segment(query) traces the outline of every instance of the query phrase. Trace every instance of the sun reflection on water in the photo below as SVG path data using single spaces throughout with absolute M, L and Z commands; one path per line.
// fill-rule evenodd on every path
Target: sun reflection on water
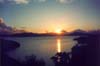
M 61 51 L 61 39 L 57 39 L 57 52 L 60 53 Z

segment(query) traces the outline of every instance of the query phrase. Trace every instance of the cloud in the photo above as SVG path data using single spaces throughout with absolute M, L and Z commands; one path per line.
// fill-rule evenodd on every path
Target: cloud
M 0 33 L 5 33 L 12 32 L 13 29 L 5 24 L 3 18 L 0 18 Z
M 18 33 L 25 32 L 25 30 L 19 29 L 17 29 L 13 27 L 6 25 L 3 19 L 4 18 L 0 18 L 0 34 L 7 34 Z
M 57 2 L 64 3 L 71 3 L 75 0 L 56 0 Z
M 29 0 L 9 0 L 7 1 L 13 2 L 17 4 L 27 4 L 31 1 Z
M 32 0 L 0 0 L 0 3 L 9 3 L 22 4 L 27 4 Z
M 18 4 L 29 4 L 31 1 L 36 2 L 46 2 L 48 0 L 0 0 L 0 3 L 5 3 L 5 2 Z
M 36 2 L 46 2 L 48 0 L 33 0 Z
M 50 0 L 0 0 L 0 3 L 11 2 L 9 3 L 21 4 L 29 4 L 31 2 L 45 2 Z M 53 0 L 60 3 L 71 3 L 75 0 Z

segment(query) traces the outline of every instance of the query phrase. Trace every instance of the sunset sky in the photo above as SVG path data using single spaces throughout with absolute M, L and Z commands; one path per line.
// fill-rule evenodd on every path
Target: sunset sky
M 0 0 L 0 18 L 3 18 L 5 23 L 10 26 L 23 29 L 34 32 L 43 32 L 47 31 L 52 32 L 58 29 L 63 29 L 67 31 L 71 31 L 75 29 L 82 29 L 87 30 L 96 29 L 100 29 L 100 0 Z

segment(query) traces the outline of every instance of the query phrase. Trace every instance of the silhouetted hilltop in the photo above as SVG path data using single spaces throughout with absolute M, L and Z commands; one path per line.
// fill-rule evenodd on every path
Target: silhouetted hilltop
M 68 34 L 66 35 L 75 36 L 80 36 L 91 35 L 96 34 L 100 34 L 100 30 L 99 29 L 97 30 L 91 30 L 87 31 L 79 29 L 75 30 L 71 32 Z
M 11 58 L 7 55 L 6 54 L 7 51 L 11 51 L 14 50 L 20 46 L 21 45 L 17 42 L 12 40 L 1 39 L 0 37 L 0 63 L 1 61 L 0 65 L 3 66 L 10 66 L 8 65 L 12 66 L 18 66 L 19 64 L 19 62 L 14 59 Z M 16 64 L 17 65 L 15 65 L 15 64 Z
M 76 29 L 78 30 L 75 30 L 69 33 L 69 35 L 76 35 L 74 36 L 78 35 L 78 36 L 82 35 L 86 35 L 89 34 L 85 31 L 80 29 Z
M 1 50 L 5 52 L 6 51 L 12 50 L 15 49 L 21 45 L 17 42 L 12 40 L 0 39 L 0 44 Z

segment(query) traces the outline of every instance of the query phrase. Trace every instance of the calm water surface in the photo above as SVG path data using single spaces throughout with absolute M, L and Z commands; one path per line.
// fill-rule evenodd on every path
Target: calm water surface
M 77 42 L 72 40 L 76 37 L 68 36 L 65 36 L 61 37 L 31 37 L 17 38 L 9 38 L 20 43 L 20 47 L 15 50 L 8 52 L 7 54 L 11 57 L 18 60 L 25 60 L 26 55 L 27 56 L 31 56 L 33 54 L 37 56 L 37 59 L 44 59 L 44 61 L 45 61 L 47 66 L 54 66 L 54 65 L 51 59 L 50 58 L 56 54 L 58 52 L 70 52 L 72 47 L 76 44 L 76 43 Z

